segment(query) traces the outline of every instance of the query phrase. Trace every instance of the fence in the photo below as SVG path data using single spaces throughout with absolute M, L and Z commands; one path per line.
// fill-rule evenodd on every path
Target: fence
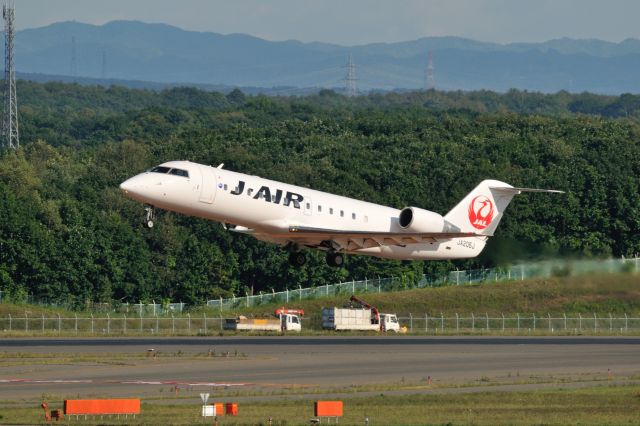
M 614 315 L 594 313 L 574 316 L 560 315 L 513 314 L 496 316 L 486 314 L 450 315 L 409 314 L 399 317 L 400 325 L 407 328 L 410 333 L 445 334 L 460 334 L 479 333 L 488 334 L 511 333 L 564 334 L 575 333 L 614 334 L 640 334 L 640 317 L 623 314 Z M 15 316 L 9 315 L 0 317 L 0 329 L 6 334 L 92 334 L 96 335 L 157 334 L 210 334 L 222 331 L 225 317 L 221 316 L 194 315 L 159 317 L 112 316 L 108 314 L 105 316 L 75 317 Z M 303 318 L 303 330 L 312 331 L 320 331 L 321 325 L 320 314 Z
M 180 317 L 170 316 L 151 316 L 147 317 L 139 316 L 113 316 L 109 314 L 101 316 L 78 317 L 63 317 L 59 315 L 54 317 L 38 316 L 30 316 L 26 314 L 21 317 L 9 315 L 0 317 L 0 329 L 7 333 L 16 333 L 20 332 L 29 333 L 102 334 L 106 335 L 119 334 L 192 334 L 207 333 L 222 330 L 223 317 L 212 317 L 205 314 L 201 316 L 192 316 L 188 314 Z
M 597 272 L 640 272 L 640 258 L 636 257 L 628 259 L 623 258 L 619 259 L 568 261 L 549 261 L 516 265 L 504 268 L 500 268 L 469 270 L 457 270 L 435 275 L 423 275 L 415 279 L 408 277 L 400 277 L 367 279 L 320 286 L 316 287 L 287 290 L 279 292 L 263 293 L 225 299 L 221 298 L 207 301 L 207 306 L 221 311 L 241 307 L 247 307 L 270 303 L 284 303 L 304 299 L 347 294 L 374 292 L 381 292 L 404 289 L 474 284 L 485 282 L 489 282 L 560 276 L 579 275 Z
M 441 315 L 431 316 L 427 314 L 420 316 L 414 316 L 410 313 L 408 317 L 399 318 L 401 324 L 407 327 L 410 332 L 441 332 L 450 334 L 483 332 L 488 333 L 494 332 L 539 333 L 580 333 L 584 332 L 603 333 L 635 333 L 640 332 L 640 317 L 629 317 L 626 313 L 615 317 L 611 314 L 599 315 L 595 313 L 568 317 L 565 313 L 561 316 L 548 314 L 544 316 L 513 314 L 506 316 L 502 313 L 500 316 L 478 315 L 473 314 L 466 316 L 461 316 L 456 313 L 454 317 Z

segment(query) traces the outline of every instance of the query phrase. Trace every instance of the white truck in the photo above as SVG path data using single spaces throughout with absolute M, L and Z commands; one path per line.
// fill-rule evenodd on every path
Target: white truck
M 377 331 L 388 332 L 386 331 L 400 332 L 400 326 L 396 314 L 379 314 L 376 309 L 353 308 L 339 308 L 333 307 L 331 308 L 323 308 L 322 315 L 322 325 L 323 329 L 339 331 Z
M 225 320 L 223 327 L 226 330 L 241 331 L 266 331 L 287 332 L 292 331 L 297 332 L 301 332 L 301 324 L 300 317 L 295 314 L 281 313 L 273 318 L 258 318 L 254 319 L 243 316 Z

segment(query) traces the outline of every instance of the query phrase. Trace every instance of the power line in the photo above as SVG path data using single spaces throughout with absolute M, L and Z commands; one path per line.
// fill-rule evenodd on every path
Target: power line
M 5 27 L 5 61 L 4 84 L 4 111 L 2 125 L 2 133 L 3 145 L 9 148 L 15 149 L 19 147 L 18 117 L 15 74 L 14 51 L 14 39 L 15 33 L 14 29 L 15 7 L 13 3 L 3 4 L 3 16 Z

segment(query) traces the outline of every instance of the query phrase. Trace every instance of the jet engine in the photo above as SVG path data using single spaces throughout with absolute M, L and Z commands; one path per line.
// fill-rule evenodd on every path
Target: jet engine
M 398 222 L 401 228 L 408 231 L 422 233 L 439 232 L 443 232 L 445 224 L 444 219 L 440 214 L 430 211 L 414 207 L 405 207 L 400 213 Z

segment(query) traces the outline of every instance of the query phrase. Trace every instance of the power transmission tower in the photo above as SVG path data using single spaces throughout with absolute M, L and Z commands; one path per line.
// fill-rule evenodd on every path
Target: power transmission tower
M 18 117 L 17 104 L 15 74 L 14 51 L 14 38 L 15 34 L 14 29 L 15 7 L 13 3 L 3 5 L 3 17 L 5 25 L 5 61 L 4 84 L 4 109 L 2 125 L 2 134 L 3 144 L 5 147 L 15 149 L 19 147 Z
M 433 63 L 433 58 L 432 51 L 428 51 L 428 64 L 425 70 L 425 90 L 434 89 L 435 87 L 435 82 L 434 71 L 435 69 Z
M 102 58 L 101 77 L 103 79 L 105 79 L 107 74 L 107 59 L 106 52 L 104 49 L 102 52 Z
M 345 91 L 347 96 L 351 97 L 356 96 L 357 92 L 356 81 L 356 69 L 352 57 L 350 53 L 348 60 L 347 65 L 346 63 L 347 73 L 345 79 Z
M 71 50 L 70 71 L 70 75 L 75 79 L 77 76 L 77 67 L 76 46 L 76 40 L 75 36 L 72 36 L 71 41 Z

